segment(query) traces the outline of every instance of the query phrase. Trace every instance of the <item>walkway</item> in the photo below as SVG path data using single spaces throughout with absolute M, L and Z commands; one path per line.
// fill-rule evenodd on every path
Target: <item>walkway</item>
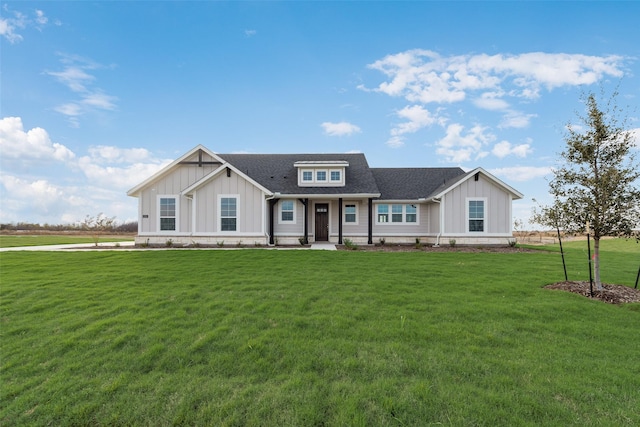
M 99 242 L 97 249 L 94 243 L 74 244 L 51 245 L 35 246 L 27 246 L 0 248 L 0 252 L 27 251 L 76 251 L 99 250 L 103 251 L 108 250 L 126 251 L 145 250 L 149 250 L 144 248 L 135 246 L 135 242 L 131 241 L 123 242 Z M 323 243 L 314 243 L 309 247 L 264 247 L 268 249 L 322 250 L 337 250 L 335 244 Z M 196 250 L 237 250 L 241 248 L 216 248 L 212 247 L 208 248 L 177 248 L 153 248 L 153 250 L 189 249 Z M 113 248 L 116 244 L 120 247 Z

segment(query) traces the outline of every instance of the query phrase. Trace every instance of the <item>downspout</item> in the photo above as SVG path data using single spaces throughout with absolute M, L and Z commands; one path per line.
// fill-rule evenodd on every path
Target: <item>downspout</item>
M 435 199 L 437 198 L 432 198 L 431 201 L 439 204 L 439 220 L 440 224 L 439 225 L 439 229 L 438 233 L 436 237 L 436 242 L 434 246 L 435 247 L 439 247 L 439 244 L 442 233 L 442 229 L 444 225 L 444 216 L 442 211 L 442 207 L 441 200 Z

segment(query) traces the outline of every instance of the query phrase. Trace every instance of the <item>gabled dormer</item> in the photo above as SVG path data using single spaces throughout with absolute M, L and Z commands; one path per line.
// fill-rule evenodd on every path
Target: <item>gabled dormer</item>
M 346 183 L 345 179 L 346 173 L 346 169 L 349 165 L 348 161 L 339 160 L 334 161 L 298 161 L 293 164 L 297 170 L 298 180 L 298 186 L 303 187 L 343 187 Z

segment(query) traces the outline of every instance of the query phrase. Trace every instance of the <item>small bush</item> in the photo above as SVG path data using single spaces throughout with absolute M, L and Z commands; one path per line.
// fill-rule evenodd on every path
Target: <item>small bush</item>
M 217 241 L 216 243 L 218 247 L 223 247 L 224 245 L 224 240 L 220 241 Z
M 508 239 L 508 243 L 509 247 L 516 247 L 517 243 L 517 239 L 513 238 L 514 239 Z
M 174 242 L 173 241 L 171 238 L 166 240 L 165 245 L 167 247 L 172 247 Z
M 344 239 L 344 245 L 347 249 L 352 250 L 356 250 L 358 249 L 358 245 L 353 242 L 352 240 L 348 239 Z
M 301 246 L 304 246 L 305 245 L 305 241 L 304 237 L 299 237 L 298 240 Z
M 451 239 L 449 240 L 449 244 L 451 247 L 455 247 L 456 245 L 456 241 L 455 239 Z
M 380 245 L 383 246 L 385 245 L 386 241 L 386 239 L 384 238 L 380 238 L 379 241 Z

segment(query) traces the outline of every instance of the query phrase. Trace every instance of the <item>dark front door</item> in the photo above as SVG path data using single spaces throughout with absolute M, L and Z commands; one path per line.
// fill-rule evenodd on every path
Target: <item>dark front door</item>
M 328 241 L 328 204 L 315 204 L 315 241 Z

